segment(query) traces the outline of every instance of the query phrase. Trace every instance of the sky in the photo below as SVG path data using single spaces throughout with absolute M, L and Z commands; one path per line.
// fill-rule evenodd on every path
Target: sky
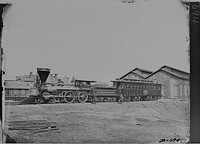
M 137 67 L 155 71 L 164 65 L 167 65 L 188 72 L 190 67 L 188 54 L 187 52 L 189 44 L 186 37 L 189 37 L 188 12 L 181 4 L 179 0 L 168 1 L 166 0 L 138 0 L 133 3 L 122 3 L 118 0 L 42 0 L 38 1 L 34 0 L 17 0 L 11 1 L 12 7 L 8 12 L 4 20 L 4 25 L 2 41 L 2 46 L 4 50 L 4 69 L 6 72 L 4 79 L 15 79 L 15 76 L 25 75 L 31 72 L 36 73 L 37 67 L 46 67 L 51 69 L 51 73 L 56 74 L 61 77 L 65 75 L 71 79 L 74 75 L 75 78 L 108 82 L 120 77 L 133 69 Z

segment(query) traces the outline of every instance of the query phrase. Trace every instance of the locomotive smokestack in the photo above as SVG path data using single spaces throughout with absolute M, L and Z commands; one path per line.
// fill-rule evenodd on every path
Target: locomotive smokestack
M 41 84 L 44 84 L 46 81 L 49 75 L 50 71 L 50 69 L 48 68 L 37 68 L 37 72 L 40 78 L 41 82 Z

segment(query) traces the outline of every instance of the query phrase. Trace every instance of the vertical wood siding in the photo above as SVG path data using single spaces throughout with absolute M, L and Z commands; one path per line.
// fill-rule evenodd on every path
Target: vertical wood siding
M 180 79 L 169 74 L 162 71 L 160 71 L 156 73 L 148 78 L 146 79 L 151 80 L 155 80 L 162 84 L 162 90 L 164 98 L 179 98 L 183 99 L 191 97 L 190 96 L 189 90 L 190 92 L 189 87 L 189 81 L 181 79 Z

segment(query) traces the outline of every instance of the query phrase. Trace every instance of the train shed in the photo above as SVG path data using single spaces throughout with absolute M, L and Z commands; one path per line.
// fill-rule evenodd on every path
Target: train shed
M 189 99 L 190 95 L 190 73 L 188 73 L 184 71 L 174 68 L 165 65 L 153 73 L 146 77 L 147 80 L 151 80 L 156 81 L 162 84 L 162 94 L 164 98 L 172 98 L 185 99 Z

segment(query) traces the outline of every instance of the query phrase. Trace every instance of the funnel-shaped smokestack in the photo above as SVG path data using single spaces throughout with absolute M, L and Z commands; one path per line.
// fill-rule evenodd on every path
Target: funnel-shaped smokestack
M 37 72 L 40 78 L 41 82 L 41 84 L 44 84 L 46 81 L 49 75 L 50 71 L 50 69 L 48 68 L 37 68 Z

